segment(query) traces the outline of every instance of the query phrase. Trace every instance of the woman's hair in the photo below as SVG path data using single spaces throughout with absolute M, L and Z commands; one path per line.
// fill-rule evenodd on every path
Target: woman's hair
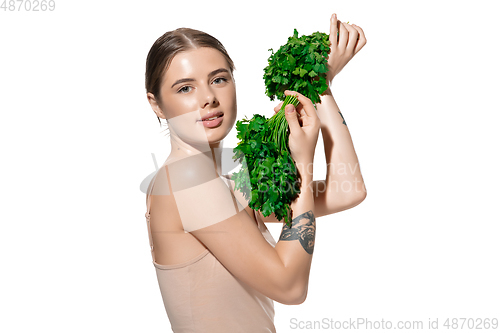
M 163 76 L 175 55 L 180 52 L 194 49 L 202 47 L 208 47 L 213 48 L 221 52 L 228 62 L 229 68 L 232 75 L 235 68 L 233 62 L 223 45 L 214 37 L 204 32 L 198 30 L 187 28 L 179 28 L 175 30 L 167 32 L 156 40 L 152 46 L 147 56 L 146 64 L 145 81 L 146 91 L 154 95 L 160 106 L 162 106 L 161 95 L 160 97 L 161 84 Z M 161 125 L 160 118 L 157 117 Z

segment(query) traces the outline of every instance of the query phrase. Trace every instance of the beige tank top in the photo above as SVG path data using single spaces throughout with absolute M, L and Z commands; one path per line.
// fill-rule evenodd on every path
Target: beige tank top
M 165 308 L 174 333 L 226 333 L 249 332 L 247 333 L 276 332 L 274 324 L 274 305 L 273 300 L 267 297 L 236 278 L 226 269 L 208 249 L 199 255 L 184 263 L 172 265 L 163 265 L 156 263 L 149 220 L 150 204 L 151 199 L 148 192 L 146 219 L 152 258 Z M 256 218 L 259 223 L 258 228 L 268 243 L 275 247 L 276 243 L 264 223 Z

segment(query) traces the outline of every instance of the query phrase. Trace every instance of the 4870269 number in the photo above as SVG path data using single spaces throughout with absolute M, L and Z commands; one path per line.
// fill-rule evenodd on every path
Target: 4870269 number
M 0 10 L 9 11 L 29 11 L 33 12 L 42 11 L 55 11 L 55 0 L 4 0 L 0 6 Z
M 498 329 L 498 319 L 496 318 L 447 318 L 443 324 L 443 327 L 446 327 L 448 329 L 459 329 L 461 330 L 465 328 L 468 329 Z

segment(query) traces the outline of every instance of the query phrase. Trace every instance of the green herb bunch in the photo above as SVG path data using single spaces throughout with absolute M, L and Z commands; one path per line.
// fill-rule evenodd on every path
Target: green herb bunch
M 235 189 L 239 189 L 249 201 L 249 207 L 255 210 L 260 210 L 265 217 L 274 212 L 277 219 L 282 220 L 290 227 L 292 214 L 290 203 L 297 198 L 300 193 L 301 177 L 291 156 L 288 141 L 290 131 L 284 112 L 285 106 L 291 104 L 296 107 L 299 103 L 297 97 L 292 95 L 284 96 L 284 90 L 290 90 L 297 91 L 310 99 L 314 104 L 320 101 L 319 95 L 327 89 L 326 74 L 328 70 L 326 58 L 330 50 L 329 35 L 322 33 L 316 32 L 309 36 L 298 37 L 298 32 L 294 28 L 294 35 L 288 38 L 288 42 L 275 53 L 270 49 L 272 53 L 268 60 L 269 65 L 264 69 L 264 77 L 266 88 L 266 94 L 272 100 L 276 97 L 284 102 L 279 112 L 268 119 L 256 113 L 251 119 L 245 119 L 238 121 L 236 127 L 238 132 L 237 136 L 240 141 L 233 150 L 235 154 L 232 159 L 239 160 L 242 165 L 241 169 L 232 175 L 235 185 Z
M 288 42 L 282 46 L 274 53 L 273 49 L 269 49 L 272 53 L 268 60 L 268 65 L 264 70 L 264 77 L 266 88 L 266 95 L 273 101 L 275 96 L 283 102 L 285 98 L 284 91 L 289 90 L 297 91 L 310 99 L 314 103 L 320 102 L 319 95 L 325 91 L 328 87 L 326 80 L 326 74 L 328 71 L 327 59 L 330 48 L 329 35 L 320 32 L 316 32 L 310 35 L 304 35 L 299 38 L 297 30 L 294 28 L 294 35 L 288 38 Z
M 249 202 L 249 207 L 255 210 L 260 210 L 265 217 L 274 212 L 278 220 L 284 219 L 288 226 L 291 227 L 291 214 L 290 203 L 297 198 L 300 192 L 300 184 L 301 178 L 290 154 L 281 152 L 272 138 L 272 131 L 269 126 L 270 122 L 263 115 L 255 114 L 252 119 L 244 119 L 237 122 L 237 137 L 241 140 L 233 150 L 235 154 L 232 159 L 238 159 L 242 164 L 241 170 L 233 174 L 232 178 L 235 183 L 235 189 L 239 189 Z

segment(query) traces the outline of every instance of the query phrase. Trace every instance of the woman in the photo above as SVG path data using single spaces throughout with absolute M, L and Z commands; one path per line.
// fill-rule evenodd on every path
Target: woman
M 152 255 L 165 307 L 174 332 L 275 332 L 273 300 L 286 304 L 299 304 L 305 301 L 314 245 L 316 218 L 350 208 L 360 203 L 366 195 L 350 135 L 329 89 L 322 95 L 317 111 L 309 99 L 295 92 L 285 93 L 298 95 L 299 107 L 287 106 L 286 118 L 290 126 L 289 148 L 301 175 L 301 194 L 291 205 L 293 211 L 291 229 L 284 224 L 279 241 L 275 242 L 263 222 L 279 222 L 273 214 L 267 217 L 251 209 L 241 193 L 235 190 L 230 176 L 223 178 L 221 174 L 221 142 L 235 125 L 237 114 L 235 84 L 233 77 L 234 64 L 220 42 L 208 34 L 195 30 L 183 28 L 165 33 L 155 42 L 148 54 L 146 68 L 146 87 L 148 101 L 158 118 L 166 119 L 171 133 L 171 154 L 156 174 L 148 189 L 146 214 Z M 329 82 L 367 42 L 361 28 L 342 23 L 332 14 L 330 36 L 336 36 L 339 29 L 339 42 L 332 43 L 332 50 L 329 56 Z M 328 167 L 333 168 L 344 163 L 354 167 L 350 174 L 338 174 L 329 168 L 328 178 L 322 181 L 313 181 L 312 166 L 315 148 L 320 128 L 322 128 Z M 331 184 L 339 181 L 357 184 L 347 192 Z

